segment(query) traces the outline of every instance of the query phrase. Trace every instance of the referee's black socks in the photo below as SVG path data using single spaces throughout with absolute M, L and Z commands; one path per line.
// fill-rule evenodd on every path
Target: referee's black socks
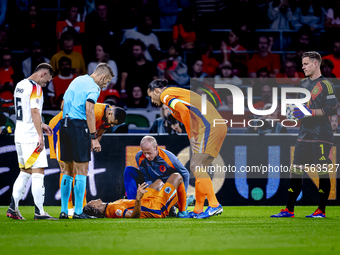
M 319 196 L 320 194 L 319 206 L 318 208 L 324 213 L 325 213 L 325 209 L 328 199 L 330 191 L 330 178 L 328 172 L 327 174 L 319 176 Z
M 298 197 L 301 191 L 302 187 L 302 175 L 300 175 L 292 173 L 292 177 L 291 175 L 289 190 L 288 188 L 289 196 L 287 206 L 288 210 L 293 213 L 296 200 Z

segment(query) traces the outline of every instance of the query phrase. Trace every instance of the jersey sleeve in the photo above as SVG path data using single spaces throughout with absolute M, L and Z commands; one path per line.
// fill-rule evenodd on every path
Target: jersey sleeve
M 100 94 L 100 88 L 98 87 L 92 87 L 89 92 L 87 96 L 86 101 L 88 101 L 95 104 L 97 101 Z
M 171 109 L 175 110 L 175 113 L 171 114 L 178 120 L 184 124 L 189 139 L 191 138 L 190 133 L 190 118 L 191 120 L 189 106 L 185 105 L 181 100 L 172 95 L 162 93 L 161 96 L 161 101 L 165 104 Z M 180 118 L 177 116 L 176 112 L 179 113 L 180 114 Z
M 41 102 L 42 99 L 43 101 L 43 94 L 42 89 L 39 85 L 33 84 L 32 85 L 32 91 L 30 97 L 30 105 L 31 109 L 34 108 L 36 108 L 40 110 L 42 105 Z
M 322 86 L 323 99 L 325 103 L 321 109 L 324 115 L 327 116 L 337 115 L 337 105 L 338 103 L 337 98 L 335 94 L 335 89 L 334 85 L 329 82 L 328 80 L 325 80 L 321 82 Z

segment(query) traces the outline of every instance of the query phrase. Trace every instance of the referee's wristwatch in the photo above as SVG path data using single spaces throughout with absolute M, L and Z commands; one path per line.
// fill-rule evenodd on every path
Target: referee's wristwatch
M 90 133 L 91 140 L 92 139 L 97 139 L 98 138 L 97 133 L 98 132 L 93 132 L 95 133 Z

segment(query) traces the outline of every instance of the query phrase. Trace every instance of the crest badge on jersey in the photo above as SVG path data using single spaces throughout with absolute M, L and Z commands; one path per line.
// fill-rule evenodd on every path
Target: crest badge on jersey
M 39 104 L 39 98 L 36 98 L 36 104 Z
M 164 165 L 161 165 L 160 164 L 159 169 L 163 174 L 166 170 L 166 167 Z
M 165 191 L 165 193 L 169 194 L 171 191 L 171 187 L 166 187 L 164 191 Z
M 313 94 L 317 94 L 319 90 L 316 86 L 312 91 Z
M 122 216 L 122 211 L 119 209 L 117 209 L 115 213 L 117 216 Z

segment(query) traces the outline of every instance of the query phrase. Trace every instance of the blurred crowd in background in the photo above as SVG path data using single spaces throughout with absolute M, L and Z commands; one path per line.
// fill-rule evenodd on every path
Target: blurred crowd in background
M 244 91 L 251 86 L 254 92 L 254 108 L 262 109 L 271 105 L 272 87 L 283 86 L 297 86 L 304 76 L 300 58 L 305 51 L 319 51 L 323 57 L 321 68 L 323 75 L 331 80 L 335 86 L 340 84 L 340 0 L 227 0 L 124 0 L 52 0 L 48 1 L 10 0 L 0 0 L 0 112 L 12 115 L 13 93 L 17 82 L 30 76 L 37 65 L 43 62 L 50 63 L 57 73 L 53 80 L 44 90 L 44 110 L 59 110 L 63 95 L 71 81 L 79 75 L 92 74 L 99 62 L 105 62 L 110 65 L 115 75 L 97 101 L 130 109 L 155 110 L 146 93 L 147 86 L 153 79 L 162 78 L 168 79 L 170 85 L 194 90 L 198 93 L 204 93 L 203 88 L 207 88 L 215 83 L 237 85 Z M 168 119 L 162 107 L 160 119 L 150 126 L 152 132 L 180 133 L 185 132 L 183 126 L 174 119 Z M 231 93 L 218 90 L 222 103 L 218 110 L 225 111 L 232 111 L 233 103 Z

